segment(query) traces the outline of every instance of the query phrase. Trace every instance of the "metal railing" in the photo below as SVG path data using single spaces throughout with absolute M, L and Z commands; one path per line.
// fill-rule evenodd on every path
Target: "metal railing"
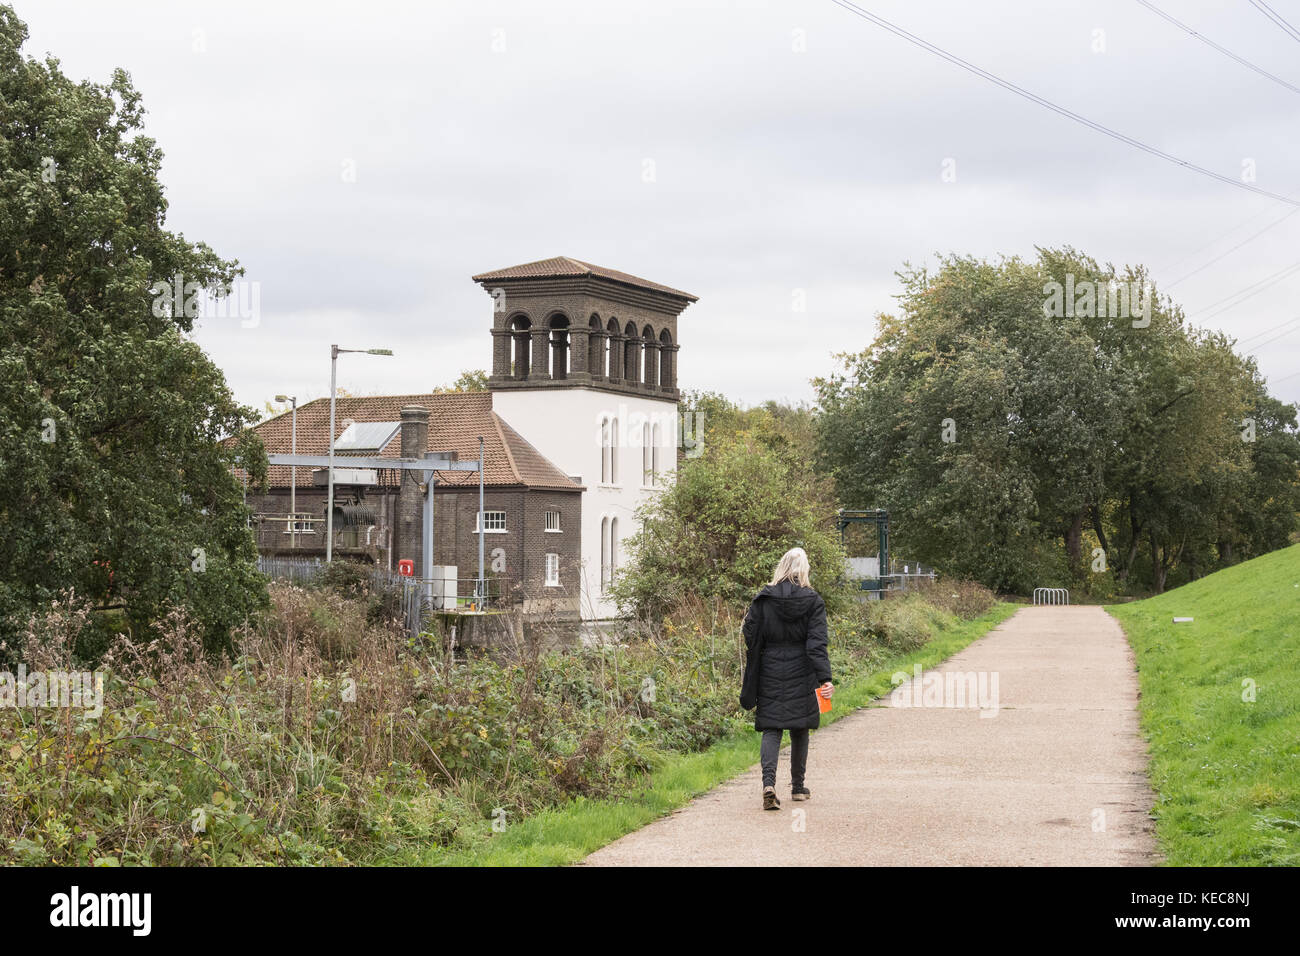
M 1034 606 L 1045 605 L 1069 605 L 1070 601 L 1068 589 L 1039 587 L 1033 590 L 1033 602 Z
M 373 591 L 394 593 L 400 605 L 402 621 L 411 634 L 416 635 L 434 612 L 471 613 L 502 609 L 518 603 L 522 599 L 509 578 L 497 574 L 483 579 L 481 593 L 478 578 L 450 577 L 426 579 L 402 575 L 377 566 L 370 566 L 368 576 Z M 283 580 L 299 585 L 312 585 L 329 565 L 321 558 L 291 555 L 259 555 L 257 561 L 259 571 L 275 580 Z

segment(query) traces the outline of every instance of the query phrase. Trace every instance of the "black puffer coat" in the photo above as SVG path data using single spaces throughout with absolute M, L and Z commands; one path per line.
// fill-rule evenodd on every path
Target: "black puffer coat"
M 755 725 L 756 730 L 818 728 L 821 714 L 814 694 L 817 687 L 831 680 L 831 669 L 828 655 L 826 610 L 822 599 L 814 590 L 786 581 L 766 587 L 756 596 L 749 609 L 742 627 L 747 649 L 745 675 L 740 704 L 746 709 L 756 706 Z

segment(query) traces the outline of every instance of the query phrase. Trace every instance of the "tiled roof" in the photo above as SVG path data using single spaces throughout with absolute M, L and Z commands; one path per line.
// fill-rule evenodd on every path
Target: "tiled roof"
M 406 395 L 336 398 L 335 438 L 352 422 L 399 422 L 401 408 L 414 404 L 430 410 L 427 451 L 454 451 L 460 460 L 478 460 L 478 436 L 484 437 L 484 483 L 490 486 L 521 486 L 546 489 L 581 490 L 577 484 L 493 412 L 490 392 L 450 392 Z M 328 455 L 329 398 L 321 398 L 299 406 L 297 413 L 297 450 L 300 455 Z M 253 427 L 263 440 L 268 454 L 291 452 L 292 412 L 286 412 Z M 477 472 L 439 472 L 436 479 L 442 484 L 478 484 Z M 290 482 L 290 466 L 272 465 L 269 469 L 269 482 L 272 487 L 287 487 Z M 381 458 L 400 458 L 401 441 L 398 433 L 379 454 Z M 312 486 L 312 467 L 298 467 L 297 486 Z M 347 467 L 348 456 L 336 453 L 336 467 Z
M 559 256 L 472 276 L 474 282 L 483 282 L 527 278 L 543 278 L 592 275 L 629 285 L 669 294 L 695 303 L 697 296 L 626 273 L 563 256 Z

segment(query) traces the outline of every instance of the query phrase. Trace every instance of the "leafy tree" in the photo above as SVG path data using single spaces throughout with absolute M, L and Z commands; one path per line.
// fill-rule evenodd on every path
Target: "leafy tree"
M 790 547 L 801 546 L 809 553 L 814 585 L 832 610 L 843 600 L 838 585 L 845 562 L 833 521 L 835 511 L 830 484 L 812 474 L 806 454 L 802 459 L 773 447 L 775 431 L 761 438 L 749 430 L 707 432 L 702 456 L 683 461 L 672 484 L 640 510 L 641 530 L 627 542 L 627 565 L 614 583 L 614 596 L 625 612 L 656 619 L 673 610 L 686 595 L 743 604 L 767 581 L 780 558 Z M 745 412 L 715 396 L 736 418 L 745 418 Z M 754 416 L 772 425 L 769 411 Z
M 1278 546 L 1296 527 L 1297 477 L 1293 410 L 1272 401 L 1257 383 L 1253 365 L 1234 354 L 1225 337 L 1185 327 L 1180 309 L 1157 293 L 1143 269 L 1120 270 L 1068 248 L 1040 250 L 1034 263 L 1012 258 L 995 263 L 949 255 L 934 274 L 905 268 L 900 318 L 882 316 L 877 340 L 862 353 L 843 355 L 843 372 L 815 383 L 819 393 L 818 458 L 835 476 L 841 497 L 855 506 L 889 507 L 897 550 L 956 574 L 1022 593 L 1037 584 L 1070 582 L 1105 593 L 1083 548 L 1089 531 L 1118 584 L 1129 584 L 1136 567 L 1153 590 L 1162 590 L 1172 573 L 1198 574 L 1238 547 Z M 1094 298 L 1088 307 L 1050 314 L 1048 293 L 1052 286 L 1082 289 Z M 1253 409 L 1260 438 L 1253 446 L 1241 442 L 1239 431 Z M 1114 299 L 1121 289 L 1134 308 L 1116 315 Z
M 140 132 L 144 109 L 127 73 L 118 69 L 109 84 L 76 83 L 62 73 L 55 58 L 38 61 L 19 52 L 28 32 L 11 7 L 0 6 L 0 275 L 0 511 L 0 628 L 12 634 L 25 616 L 70 587 L 104 605 L 123 605 L 129 625 L 142 635 L 170 604 L 182 606 L 202 624 L 212 647 L 226 641 L 232 628 L 266 602 L 240 486 L 230 469 L 241 463 L 256 481 L 265 474 L 265 458 L 255 440 L 239 435 L 256 413 L 235 403 L 221 373 L 190 338 L 194 316 L 161 293 L 176 280 L 222 294 L 242 271 L 207 247 L 164 229 L 166 203 L 158 176 L 162 155 L 154 141 Z
M 488 390 L 488 376 L 486 370 L 464 370 L 460 374 L 450 386 L 444 386 L 433 389 L 439 392 L 479 392 Z

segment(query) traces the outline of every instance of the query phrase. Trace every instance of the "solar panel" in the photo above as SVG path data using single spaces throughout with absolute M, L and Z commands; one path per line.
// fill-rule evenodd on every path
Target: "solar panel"
M 335 453 L 374 454 L 379 452 L 390 443 L 400 430 L 400 422 L 354 422 L 347 427 L 335 442 Z

